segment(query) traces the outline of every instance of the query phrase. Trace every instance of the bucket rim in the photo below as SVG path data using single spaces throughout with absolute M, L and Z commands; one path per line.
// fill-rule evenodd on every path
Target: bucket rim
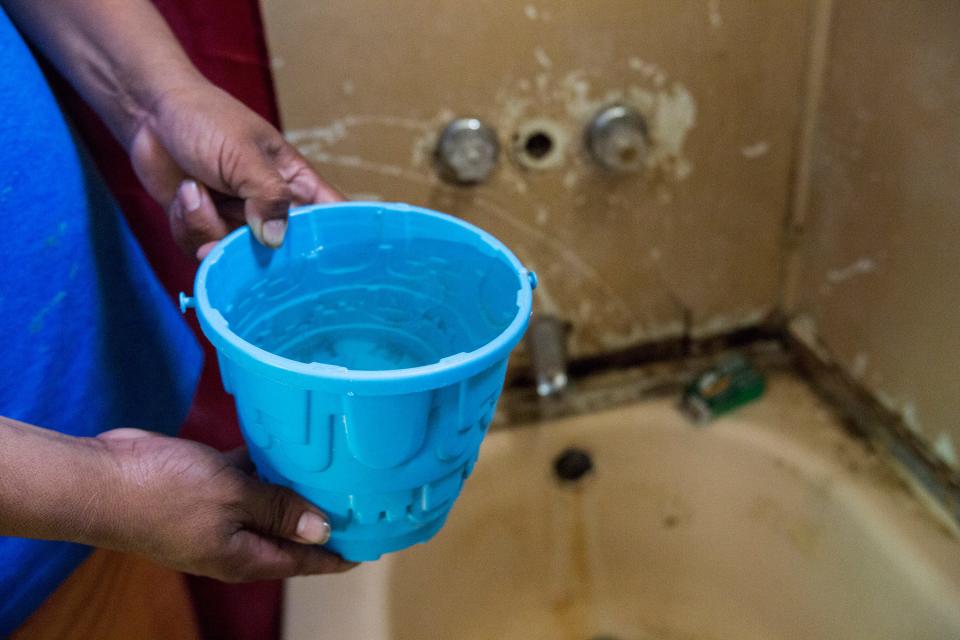
M 517 310 L 509 325 L 490 341 L 471 351 L 452 354 L 428 365 L 391 370 L 352 370 L 341 366 L 321 363 L 306 363 L 281 356 L 261 348 L 233 332 L 223 314 L 210 303 L 206 282 L 211 269 L 235 243 L 247 241 L 251 232 L 248 226 L 239 227 L 221 240 L 202 261 L 194 281 L 195 308 L 201 328 L 221 356 L 225 355 L 242 365 L 267 366 L 259 372 L 277 380 L 300 387 L 321 387 L 337 391 L 356 392 L 363 395 L 409 393 L 445 385 L 471 376 L 505 359 L 524 333 L 532 311 L 532 290 L 536 287 L 537 279 L 503 243 L 488 232 L 462 219 L 426 208 L 400 203 L 352 201 L 346 202 L 310 205 L 292 208 L 289 215 L 293 218 L 340 210 L 377 208 L 385 213 L 400 213 L 426 216 L 456 225 L 467 230 L 506 258 L 518 279 Z

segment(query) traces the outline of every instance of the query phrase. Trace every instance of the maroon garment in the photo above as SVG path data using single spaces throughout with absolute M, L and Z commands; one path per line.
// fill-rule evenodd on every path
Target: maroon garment
M 227 91 L 275 125 L 279 119 L 273 89 L 261 19 L 256 0 L 154 0 L 197 67 L 214 83 Z M 58 79 L 57 88 L 65 109 L 86 143 L 153 267 L 169 294 L 175 299 L 179 291 L 192 292 L 192 284 L 197 265 L 194 259 L 183 254 L 174 244 L 164 212 L 140 186 L 125 152 L 97 117 L 71 89 Z M 261 640 L 279 637 L 282 582 L 276 581 L 230 586 L 213 580 L 190 577 L 190 585 L 204 637 Z M 233 448 L 242 444 L 233 401 L 223 390 L 214 349 L 200 333 L 194 314 L 190 314 L 190 323 L 205 351 L 205 364 L 193 404 L 180 434 L 220 449 Z

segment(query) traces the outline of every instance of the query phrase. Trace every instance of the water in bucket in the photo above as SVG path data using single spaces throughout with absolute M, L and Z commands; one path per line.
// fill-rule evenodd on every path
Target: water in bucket
M 329 546 L 349 560 L 367 560 L 430 538 L 441 527 L 475 461 L 502 387 L 509 353 L 523 335 L 530 312 L 535 279 L 497 239 L 463 221 L 425 209 L 377 203 L 347 203 L 303 208 L 292 213 L 285 244 L 275 252 L 256 243 L 246 228 L 234 232 L 211 252 L 197 273 L 194 303 L 205 334 L 217 348 L 225 388 L 235 396 L 244 435 L 261 476 L 290 487 L 326 511 L 334 529 Z
M 397 243 L 358 243 L 317 251 L 294 270 L 255 278 L 241 287 L 233 303 L 226 304 L 224 314 L 236 334 L 267 351 L 303 363 L 320 362 L 353 370 L 380 371 L 426 366 L 454 354 L 472 352 L 502 333 L 516 315 L 516 278 L 508 265 L 491 259 L 475 248 L 446 240 L 416 239 Z M 272 303 L 279 293 L 285 303 Z

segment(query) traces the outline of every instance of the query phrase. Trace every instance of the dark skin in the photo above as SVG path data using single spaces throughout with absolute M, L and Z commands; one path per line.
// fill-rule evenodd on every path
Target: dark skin
M 353 566 L 318 546 L 328 540 L 330 528 L 324 513 L 289 490 L 261 483 L 253 474 L 242 450 L 224 454 L 200 444 L 134 429 L 117 429 L 93 438 L 78 438 L 0 417 L 0 534 L 69 541 L 142 554 L 174 569 L 234 582 L 343 571 Z M 52 61 L 103 119 L 126 149 L 143 186 L 166 209 L 175 242 L 186 252 L 201 259 L 229 230 L 248 223 L 257 240 L 273 248 L 283 243 L 290 204 L 337 201 L 342 198 L 271 125 L 204 78 L 194 68 L 149 0 L 6 0 L 5 9 L 27 38 Z
M 291 203 L 331 202 L 341 200 L 341 196 L 315 173 L 303 157 L 268 123 L 221 90 L 202 80 L 199 87 L 187 82 L 185 87 L 165 93 L 155 104 L 149 116 L 142 119 L 130 142 L 130 153 L 135 171 L 147 190 L 160 202 L 169 202 L 167 209 L 174 238 L 187 251 L 202 259 L 219 239 L 240 225 L 249 224 L 256 237 L 269 247 L 280 246 L 285 232 L 287 211 Z
M 186 572 L 235 582 L 344 571 L 354 566 L 314 545 L 325 542 L 329 534 L 323 513 L 289 490 L 262 483 L 253 474 L 243 449 L 224 454 L 204 445 L 135 429 L 117 429 L 93 438 L 76 438 L 6 419 L 0 421 L 0 534 L 76 542 L 149 556 L 161 564 Z M 304 525 L 304 513 L 311 522 Z

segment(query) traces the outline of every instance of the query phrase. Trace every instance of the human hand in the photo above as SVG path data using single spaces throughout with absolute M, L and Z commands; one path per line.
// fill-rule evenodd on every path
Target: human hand
M 4 0 L 3 7 L 37 47 L 43 51 L 95 109 L 130 154 L 135 171 L 149 194 L 167 209 L 176 242 L 200 259 L 231 229 L 247 222 L 257 240 L 272 248 L 281 245 L 285 232 L 288 205 L 337 201 L 344 199 L 309 167 L 308 163 L 270 124 L 204 78 L 189 59 L 150 0 L 99 1 L 83 0 L 58 0 L 55 12 L 46 3 L 29 0 Z
M 320 178 L 303 157 L 275 128 L 230 95 L 203 79 L 191 79 L 164 93 L 148 108 L 130 140 L 129 149 L 134 169 L 146 189 L 167 211 L 175 241 L 186 251 L 202 259 L 224 235 L 246 222 L 259 242 L 274 248 L 281 244 L 286 230 L 287 211 L 290 205 L 342 201 L 343 196 Z
M 211 577 L 232 583 L 304 575 L 342 572 L 356 566 L 315 545 L 325 543 L 331 531 L 323 513 L 288 489 L 266 484 L 247 473 L 252 470 L 242 449 L 224 454 L 199 443 L 134 429 L 117 429 L 98 436 L 119 469 L 120 485 L 112 516 L 97 535 L 101 545 L 147 555 L 162 564 L 189 573 Z

